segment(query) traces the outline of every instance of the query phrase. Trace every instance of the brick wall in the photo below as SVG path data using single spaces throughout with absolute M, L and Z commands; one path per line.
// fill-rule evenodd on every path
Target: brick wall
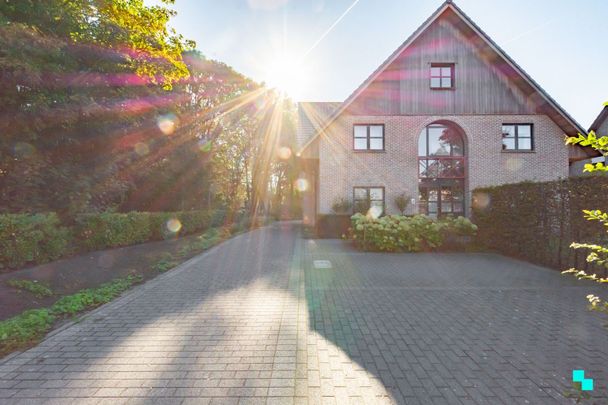
M 466 134 L 467 178 L 466 184 L 467 198 L 467 211 L 470 207 L 470 191 L 478 187 L 526 181 L 545 181 L 568 177 L 568 152 L 561 129 L 545 115 L 498 115 L 468 116 L 356 116 L 344 115 L 333 123 L 326 134 L 321 136 L 319 147 L 319 214 L 331 213 L 331 206 L 336 199 L 344 197 L 352 200 L 352 189 L 356 186 L 385 186 L 387 213 L 398 213 L 393 199 L 402 192 L 416 199 L 416 204 L 408 206 L 409 213 L 418 212 L 418 136 L 426 126 L 438 120 L 451 121 L 460 126 Z M 502 123 L 534 123 L 534 135 L 535 151 L 530 153 L 502 152 Z M 385 123 L 385 152 L 353 152 L 352 128 L 355 123 Z

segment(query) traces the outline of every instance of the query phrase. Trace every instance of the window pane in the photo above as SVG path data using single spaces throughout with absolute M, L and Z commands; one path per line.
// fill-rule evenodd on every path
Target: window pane
M 354 136 L 357 138 L 366 138 L 367 136 L 367 126 L 355 125 L 354 128 Z
M 428 208 L 428 215 L 431 216 L 436 216 L 437 214 L 438 208 L 438 204 L 435 202 L 429 202 L 427 206 Z
M 438 190 L 436 189 L 430 189 L 428 192 L 428 201 L 434 201 L 434 202 L 438 201 Z
M 381 138 L 371 138 L 370 141 L 370 149 L 373 150 L 382 150 L 383 148 L 383 139 Z
M 370 200 L 384 200 L 383 193 L 383 189 L 381 188 L 370 188 Z
M 383 126 L 375 125 L 374 126 L 370 126 L 370 137 L 375 138 L 382 138 L 384 135 Z
M 426 129 L 424 129 L 419 137 L 418 154 L 420 156 L 428 156 L 427 152 L 426 143 Z
M 366 150 L 367 148 L 367 139 L 365 138 L 355 138 L 354 147 L 357 150 Z
M 441 68 L 439 67 L 431 67 L 431 76 L 437 77 L 441 75 Z
M 463 206 L 462 202 L 454 202 L 453 205 L 453 209 L 454 213 L 461 214 L 462 214 L 464 210 L 463 211 Z
M 503 138 L 502 142 L 503 144 L 503 150 L 514 150 L 515 148 L 515 139 L 511 138 Z
M 435 127 L 428 127 L 429 147 L 429 156 L 437 155 L 446 156 L 450 154 L 450 150 L 449 141 L 444 135 L 448 128 L 441 126 Z
M 452 81 L 450 77 L 446 77 L 442 78 L 442 87 L 445 88 L 451 88 L 452 86 Z
M 427 168 L 427 161 L 425 160 L 419 160 L 419 173 L 420 177 L 428 177 Z
M 367 189 L 363 188 L 354 188 L 354 196 L 355 200 L 367 200 Z
M 531 126 L 527 125 L 519 125 L 518 128 L 518 137 L 525 137 L 523 138 L 529 137 L 527 138 L 531 137 Z
M 443 203 L 442 201 L 442 213 L 451 213 L 453 212 L 452 208 L 452 204 L 450 203 Z
M 439 88 L 441 84 L 441 79 L 438 77 L 436 77 L 431 78 L 431 87 L 434 88 Z
M 446 77 L 451 77 L 452 73 L 451 70 L 453 69 L 450 67 L 442 67 L 441 70 L 441 76 Z
M 514 138 L 515 136 L 515 127 L 511 125 L 503 125 L 502 128 L 502 132 L 503 138 Z
M 518 141 L 518 149 L 521 150 L 531 150 L 532 148 L 531 138 L 519 138 Z

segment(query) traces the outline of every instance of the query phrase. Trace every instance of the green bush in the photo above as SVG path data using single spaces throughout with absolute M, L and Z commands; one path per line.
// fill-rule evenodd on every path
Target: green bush
M 57 215 L 53 213 L 47 214 L 6 214 L 0 215 L 0 267 L 17 268 L 29 263 L 42 263 L 57 259 L 66 253 L 71 239 L 68 229 L 61 226 Z
M 371 218 L 359 213 L 351 216 L 352 228 L 352 237 L 358 247 L 366 250 L 392 252 L 415 252 L 440 247 L 447 235 L 453 235 L 466 236 L 475 234 L 477 227 L 464 217 L 435 220 L 423 215 L 418 215 L 411 217 L 399 215 L 392 215 L 379 218 Z
M 32 293 L 35 297 L 40 298 L 47 297 L 53 295 L 53 293 L 49 286 L 36 280 L 14 279 L 10 279 L 5 283 L 9 286 L 17 289 L 21 291 L 22 290 Z
M 112 213 L 90 214 L 82 215 L 76 218 L 76 228 L 77 242 L 84 248 L 88 250 L 97 250 L 114 247 L 126 246 L 144 242 L 150 240 L 152 234 L 150 228 L 150 213 L 131 212 L 129 213 Z
M 607 275 L 605 267 L 586 262 L 586 255 L 569 248 L 573 240 L 581 243 L 602 245 L 608 243 L 608 238 L 601 223 L 589 223 L 582 214 L 593 202 L 593 209 L 608 212 L 608 176 L 589 176 L 587 177 L 573 177 L 562 180 L 547 182 L 528 182 L 476 189 L 473 194 L 473 220 L 479 227 L 477 238 L 480 245 L 503 254 L 553 268 L 560 269 L 575 267 L 579 269 Z

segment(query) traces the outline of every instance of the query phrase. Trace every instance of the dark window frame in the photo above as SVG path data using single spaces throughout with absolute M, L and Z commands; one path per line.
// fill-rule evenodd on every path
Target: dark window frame
M 501 126 L 501 140 L 502 152 L 511 153 L 529 153 L 535 151 L 534 130 L 534 123 L 503 123 Z M 519 149 L 519 127 L 526 126 L 530 128 L 530 137 L 520 137 L 523 139 L 530 139 L 530 149 Z M 514 138 L 508 138 L 515 140 L 515 149 L 507 149 L 502 141 L 505 139 L 503 129 L 506 126 L 510 126 L 514 127 Z
M 455 90 L 455 63 L 431 63 L 429 69 L 429 83 L 430 89 L 435 90 Z M 443 79 L 449 77 L 443 75 L 441 68 L 445 68 L 450 67 L 450 74 L 449 78 L 451 79 L 451 86 L 447 87 L 443 85 Z M 435 76 L 431 73 L 433 68 L 440 68 L 440 72 L 439 76 Z M 440 86 L 433 86 L 431 80 L 435 78 L 439 78 Z
M 384 123 L 354 123 L 353 126 L 353 137 L 352 135 L 353 143 L 353 150 L 356 152 L 385 152 L 386 136 L 386 129 Z M 382 127 L 382 137 L 371 137 L 371 126 L 377 126 Z M 382 149 L 371 149 L 371 139 L 382 139 Z M 356 137 L 356 133 L 355 131 L 356 127 L 366 127 L 366 137 Z M 356 148 L 356 139 L 366 139 L 366 149 L 360 149 Z
M 450 128 L 450 126 L 439 123 L 434 123 L 426 126 L 424 130 L 426 155 L 420 155 L 418 150 L 418 175 L 419 179 L 446 178 L 461 179 L 465 179 L 467 175 L 466 170 L 467 166 L 466 145 L 465 137 L 460 134 L 462 139 L 462 155 L 455 155 L 453 146 L 450 145 L 450 155 L 429 155 L 430 146 L 429 135 L 429 128 L 436 127 Z M 429 161 L 440 161 L 438 160 L 450 161 L 454 162 L 459 161 L 462 167 L 462 174 L 447 177 L 441 176 L 436 177 L 430 176 L 423 176 L 420 172 L 420 168 L 421 162 L 425 162 L 427 166 Z
M 365 189 L 367 197 L 366 202 L 369 207 L 371 207 L 371 201 L 381 201 L 379 200 L 371 200 L 370 189 L 382 189 L 382 212 L 381 216 L 385 215 L 386 209 L 386 191 L 384 186 L 353 186 L 353 213 L 357 213 L 359 211 L 356 211 L 357 201 L 363 201 L 356 198 L 356 189 Z

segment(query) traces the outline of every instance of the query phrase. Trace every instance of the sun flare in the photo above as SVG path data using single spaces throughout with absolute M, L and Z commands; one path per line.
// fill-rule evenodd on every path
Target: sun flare
M 295 58 L 286 55 L 282 55 L 274 58 L 267 68 L 266 81 L 267 85 L 271 88 L 275 88 L 286 95 L 296 100 L 300 99 L 307 81 L 307 75 L 301 63 Z

